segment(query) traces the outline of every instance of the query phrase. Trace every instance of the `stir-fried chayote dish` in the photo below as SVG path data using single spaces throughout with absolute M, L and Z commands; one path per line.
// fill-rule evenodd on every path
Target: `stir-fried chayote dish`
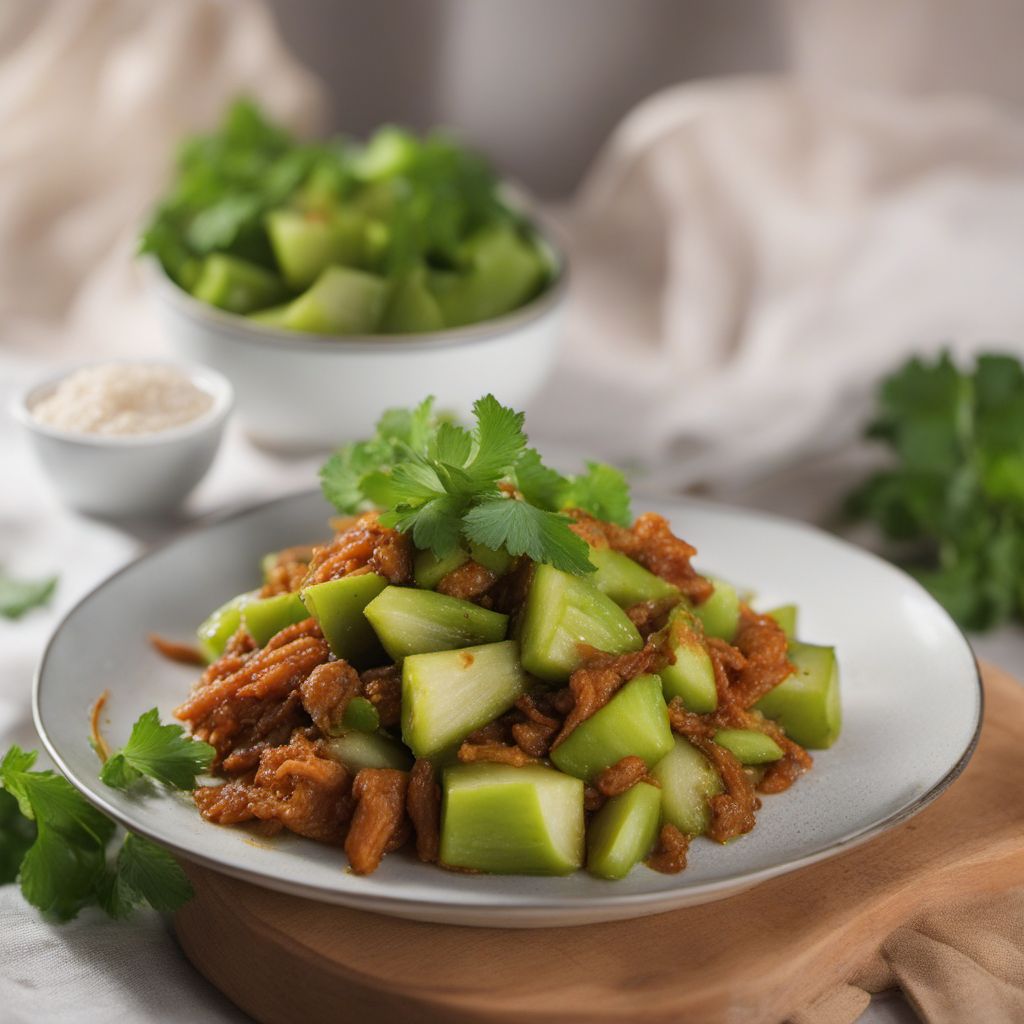
M 263 558 L 262 582 L 213 611 L 197 632 L 207 667 L 175 714 L 212 749 L 216 783 L 195 788 L 194 800 L 205 819 L 224 825 L 249 823 L 267 833 L 284 829 L 342 848 L 354 873 L 371 873 L 387 853 L 408 847 L 421 860 L 452 870 L 509 874 L 566 874 L 582 868 L 601 878 L 621 879 L 641 862 L 662 873 L 682 871 L 694 836 L 724 843 L 753 830 L 762 795 L 785 791 L 813 765 L 807 749 L 830 747 L 841 728 L 838 673 L 834 649 L 797 641 L 795 606 L 757 612 L 737 586 L 694 569 L 695 550 L 654 512 L 633 519 L 625 479 L 611 466 L 591 462 L 578 476 L 566 476 L 545 465 L 523 433 L 523 417 L 487 396 L 476 403 L 472 430 L 435 415 L 431 402 L 384 415 L 373 438 L 338 450 L 320 472 L 324 493 L 338 510 L 330 540 L 286 547 Z

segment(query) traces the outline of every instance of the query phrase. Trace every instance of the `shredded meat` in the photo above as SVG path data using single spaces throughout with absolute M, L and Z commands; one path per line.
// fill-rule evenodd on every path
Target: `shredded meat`
M 356 808 L 345 843 L 345 851 L 354 872 L 361 875 L 372 873 L 379 865 L 384 854 L 404 832 L 405 806 L 408 777 L 407 773 L 393 769 L 363 769 L 356 775 L 352 788 L 352 795 L 356 802 Z
M 396 585 L 412 583 L 413 545 L 410 537 L 395 530 L 381 525 L 377 513 L 366 513 L 358 518 L 335 536 L 330 544 L 315 549 L 302 585 L 319 583 L 366 571 L 377 573 Z
M 671 610 L 680 602 L 676 596 L 657 600 L 645 601 L 632 606 L 625 611 L 627 615 L 637 628 L 645 640 L 652 634 L 665 627 Z
M 255 768 L 264 750 L 287 743 L 295 730 L 307 722 L 297 691 L 293 690 L 283 701 L 275 698 L 259 700 L 233 698 L 217 708 L 194 733 L 200 737 L 206 729 L 207 739 L 217 751 L 213 766 L 228 775 L 244 774 Z
M 788 657 L 788 640 L 782 628 L 769 616 L 756 614 L 745 606 L 741 611 L 740 621 L 735 644 L 745 659 L 732 688 L 734 701 L 742 707 L 748 708 L 793 673 L 794 668 Z
M 574 519 L 573 529 L 592 545 L 610 547 L 627 555 L 646 568 L 675 586 L 687 597 L 696 603 L 701 603 L 713 593 L 713 585 L 692 567 L 691 560 L 697 550 L 673 534 L 666 519 L 655 513 L 647 513 L 637 518 L 632 527 L 625 528 L 598 520 L 580 510 L 573 510 L 569 513 Z
M 222 824 L 231 824 L 253 819 L 278 822 L 293 832 L 319 841 L 336 844 L 341 843 L 352 812 L 351 781 L 348 773 L 342 765 L 322 755 L 317 745 L 298 733 L 289 744 L 264 751 L 259 760 L 259 767 L 251 781 L 240 780 L 219 786 L 201 787 L 194 792 L 195 802 L 205 819 Z
M 667 874 L 674 874 L 682 872 L 686 866 L 690 838 L 673 825 L 667 823 L 662 826 L 654 849 L 646 862 L 647 866 L 656 871 Z
M 540 759 L 547 757 L 554 738 L 561 724 L 561 716 L 555 717 L 549 700 L 543 695 L 523 695 L 516 702 L 515 708 L 526 720 L 512 724 L 511 733 L 515 744 L 529 756 Z
M 584 808 L 586 812 L 590 813 L 598 811 L 603 805 L 606 799 L 602 793 L 595 787 L 587 784 L 584 788 Z
M 251 652 L 256 649 L 256 644 L 254 640 L 244 627 L 240 627 L 228 640 L 225 646 L 222 658 L 243 656 Z
M 440 789 L 436 780 L 436 772 L 432 763 L 426 759 L 417 759 L 410 773 L 406 798 L 406 809 L 415 831 L 417 856 L 423 862 L 434 863 L 438 860 L 440 825 Z
M 308 571 L 309 563 L 313 555 L 314 547 L 310 545 L 298 545 L 278 552 L 274 563 L 267 572 L 264 584 L 260 592 L 261 598 L 298 591 Z
M 463 742 L 459 748 L 457 756 L 460 762 L 468 763 L 485 762 L 505 764 L 520 767 L 537 763 L 537 759 L 524 752 L 520 747 L 493 742 L 477 743 Z
M 658 670 L 667 663 L 664 635 L 654 634 L 640 651 L 613 656 L 588 648 L 585 663 L 570 676 L 569 688 L 574 698 L 574 706 L 568 714 L 552 746 L 556 747 L 566 739 L 578 725 L 604 707 L 625 683 L 644 673 Z
M 395 665 L 367 670 L 361 674 L 362 693 L 375 707 L 380 718 L 380 724 L 387 729 L 398 724 L 401 717 L 401 668 Z
M 594 780 L 594 785 L 606 797 L 611 797 L 625 792 L 647 776 L 647 766 L 645 761 L 637 756 L 627 756 L 600 772 Z
M 707 835 L 716 841 L 722 843 L 752 830 L 756 822 L 755 813 L 760 805 L 751 781 L 741 764 L 730 751 L 708 739 L 693 736 L 691 740 L 711 762 L 720 775 L 725 791 L 710 798 L 711 823 Z
M 438 593 L 469 601 L 475 601 L 483 597 L 497 581 L 497 575 L 473 560 L 469 560 L 447 574 L 441 579 L 436 588 Z
M 511 722 L 508 716 L 502 716 L 475 730 L 466 737 L 466 742 L 474 745 L 493 744 L 509 744 L 512 740 Z
M 148 638 L 151 645 L 158 653 L 169 660 L 182 664 L 197 666 L 205 666 L 206 660 L 203 655 L 195 645 L 183 643 L 164 638 L 156 634 L 149 634 Z
M 349 663 L 343 660 L 336 660 L 316 666 L 299 686 L 302 705 L 323 734 L 330 735 L 340 725 L 346 709 L 352 698 L 358 694 L 362 683 L 359 675 Z
M 513 616 L 519 613 L 525 603 L 533 577 L 534 565 L 530 559 L 522 557 L 511 570 L 499 579 L 489 593 L 494 610 Z

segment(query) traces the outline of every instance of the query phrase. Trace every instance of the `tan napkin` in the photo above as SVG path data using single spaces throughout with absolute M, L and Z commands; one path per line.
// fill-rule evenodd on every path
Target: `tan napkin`
M 853 1024 L 869 1003 L 870 994 L 898 987 L 927 1024 L 1019 1024 L 1024 1018 L 1024 890 L 977 897 L 946 906 L 892 932 L 873 957 L 847 984 L 833 990 L 791 1017 L 790 1024 Z

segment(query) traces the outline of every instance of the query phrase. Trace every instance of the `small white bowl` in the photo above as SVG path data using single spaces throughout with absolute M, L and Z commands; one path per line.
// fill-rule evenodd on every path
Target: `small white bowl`
M 329 336 L 279 330 L 199 302 L 170 279 L 155 258 L 147 260 L 146 272 L 163 332 L 183 358 L 215 367 L 232 380 L 236 389 L 239 416 L 248 435 L 262 445 L 284 451 L 330 450 L 346 441 L 365 437 L 385 408 L 413 406 L 430 394 L 435 396 L 437 408 L 465 419 L 476 399 L 489 392 L 515 408 L 521 408 L 546 379 L 557 355 L 567 289 L 567 270 L 564 258 L 546 235 L 542 238 L 555 267 L 554 279 L 535 299 L 508 315 L 465 327 L 408 335 Z
M 233 387 L 221 374 L 205 367 L 156 360 L 106 360 L 68 367 L 25 390 L 14 402 L 11 412 L 25 429 L 38 456 L 64 503 L 87 514 L 111 517 L 148 516 L 170 511 L 180 504 L 207 472 L 219 447 L 225 424 L 233 405 Z M 43 424 L 32 415 L 33 406 L 53 392 L 59 382 L 78 369 L 112 363 L 165 365 L 185 373 L 195 386 L 212 396 L 212 406 L 197 419 L 165 431 L 127 436 L 66 432 Z

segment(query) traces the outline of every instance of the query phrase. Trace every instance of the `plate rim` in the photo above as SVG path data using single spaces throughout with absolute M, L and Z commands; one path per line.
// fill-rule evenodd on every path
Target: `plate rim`
M 364 893 L 332 890 L 228 863 L 157 835 L 138 824 L 81 779 L 69 767 L 45 728 L 41 706 L 42 680 L 55 643 L 77 611 L 103 589 L 144 562 L 198 533 L 267 511 L 275 506 L 320 496 L 319 488 L 302 488 L 260 502 L 210 513 L 191 522 L 142 552 L 92 586 L 64 614 L 48 638 L 32 680 L 32 720 L 38 735 L 53 764 L 84 798 L 124 828 L 142 835 L 186 860 L 264 888 L 330 904 L 389 915 L 410 917 L 444 910 L 470 924 L 469 918 L 495 912 L 524 923 L 553 914 L 564 915 L 559 924 L 566 926 L 667 912 L 725 897 L 854 849 L 916 816 L 945 792 L 962 773 L 977 749 L 984 719 L 985 695 L 980 665 L 965 633 L 936 599 L 909 573 L 874 552 L 845 540 L 814 524 L 783 515 L 688 495 L 642 495 L 653 504 L 701 506 L 704 510 L 756 518 L 819 535 L 834 544 L 846 547 L 902 577 L 947 619 L 970 656 L 977 693 L 977 715 L 969 741 L 955 763 L 934 785 L 914 800 L 876 822 L 783 863 L 695 885 L 643 893 L 610 893 L 592 901 L 555 897 L 530 897 L 516 905 L 484 897 L 454 904 L 387 893 Z

